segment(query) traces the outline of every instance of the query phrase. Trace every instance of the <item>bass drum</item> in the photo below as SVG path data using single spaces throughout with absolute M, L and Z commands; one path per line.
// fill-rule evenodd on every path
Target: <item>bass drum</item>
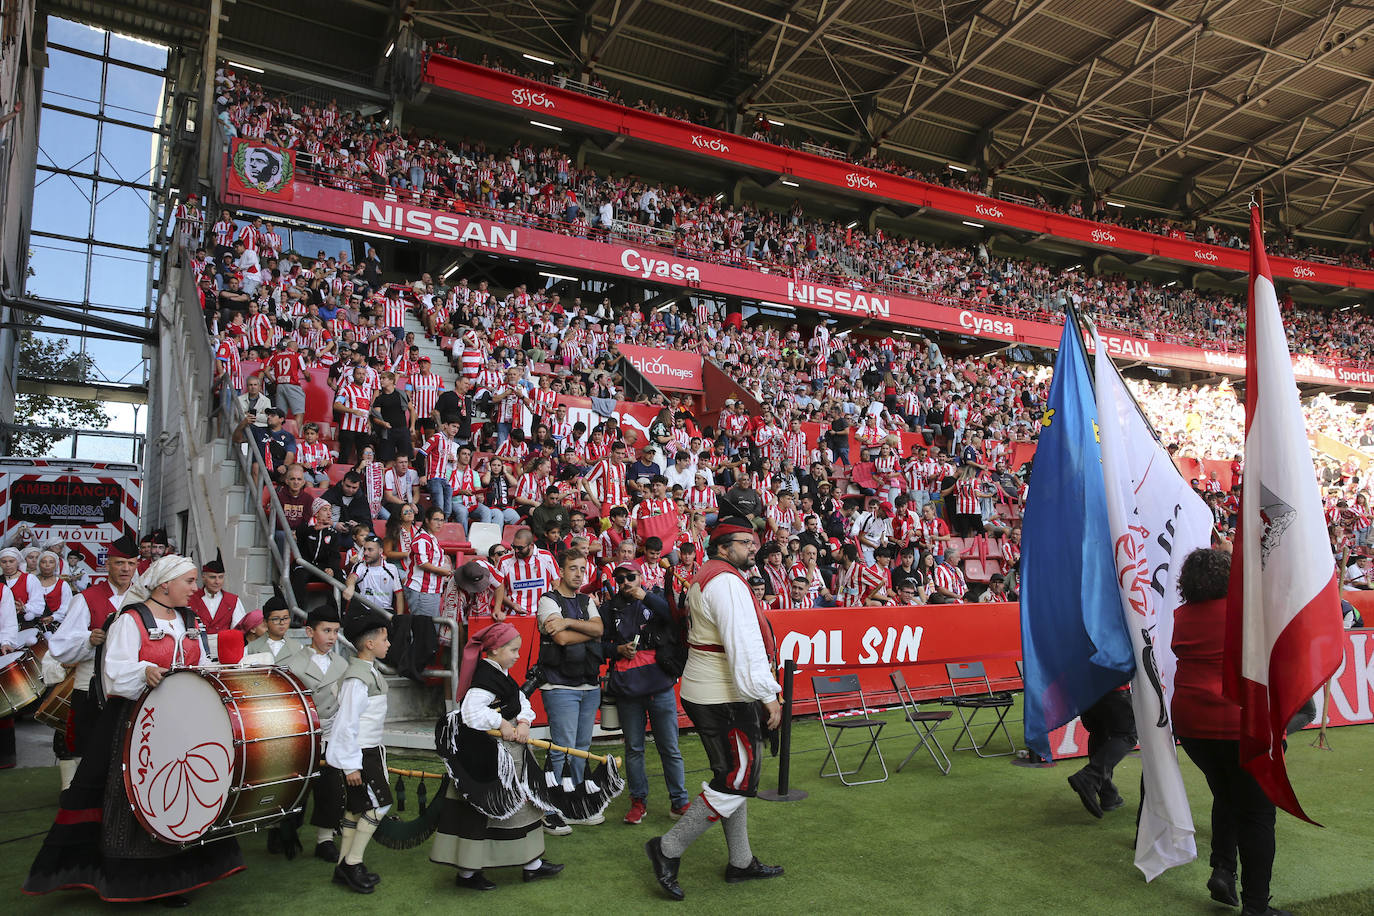
M 31 650 L 23 649 L 0 657 L 0 718 L 9 716 L 39 699 L 43 689 L 40 663 Z
M 281 667 L 173 670 L 135 703 L 125 738 L 123 769 L 125 789 L 136 818 L 152 836 L 164 842 L 185 847 L 262 829 L 301 809 L 323 749 L 319 719 L 310 693 L 297 677 Z

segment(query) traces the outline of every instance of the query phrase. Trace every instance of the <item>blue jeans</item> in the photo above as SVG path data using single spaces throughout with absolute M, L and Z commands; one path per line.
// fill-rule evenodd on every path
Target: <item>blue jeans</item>
M 634 798 L 648 799 L 649 787 L 645 766 L 646 717 L 651 724 L 668 792 L 673 805 L 679 807 L 686 805 L 690 799 L 685 788 L 685 768 L 678 744 L 678 717 L 674 691 L 670 688 L 656 694 L 635 698 L 617 697 L 616 701 L 626 744 L 626 761 L 630 794 Z
M 496 427 L 497 431 L 497 443 L 498 447 L 504 444 L 509 437 L 512 427 L 512 423 L 504 423 L 498 422 Z
M 503 524 L 517 524 L 520 519 L 519 513 L 514 508 L 498 508 L 482 504 L 470 510 L 473 518 L 477 521 L 481 522 Z
M 453 505 L 452 488 L 450 482 L 434 478 L 429 478 L 427 485 L 431 498 L 433 507 L 442 509 L 446 520 L 448 519 L 452 511 Z
M 466 533 L 469 527 L 469 508 L 457 499 L 453 499 L 451 503 L 451 508 L 446 518 L 449 520 L 458 522 Z
M 551 742 L 565 747 L 586 750 L 590 748 L 596 713 L 600 705 L 600 687 L 585 690 L 552 688 L 542 688 L 541 694 L 548 719 Z M 574 783 L 580 783 L 583 777 L 585 762 L 583 758 L 569 756 L 563 753 L 549 750 L 550 767 L 557 774 L 562 775 L 565 760 L 569 763 Z

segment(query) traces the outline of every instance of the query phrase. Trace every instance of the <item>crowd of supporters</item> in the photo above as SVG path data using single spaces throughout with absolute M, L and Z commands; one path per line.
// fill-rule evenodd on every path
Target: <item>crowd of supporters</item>
M 236 134 L 296 150 L 298 173 L 341 189 L 363 193 L 408 193 L 419 203 L 577 235 L 614 238 L 671 248 L 675 256 L 787 273 L 797 278 L 855 288 L 911 294 L 1007 315 L 1056 321 L 1069 300 L 1105 327 L 1153 340 L 1220 349 L 1239 349 L 1243 336 L 1245 303 L 1225 295 L 1115 276 L 1102 276 L 992 255 L 982 244 L 972 248 L 934 244 L 806 216 L 799 202 L 784 213 L 626 176 L 600 174 L 575 165 L 565 150 L 519 144 L 506 151 L 490 149 L 482 142 L 422 138 L 331 105 L 293 107 L 251 83 L 222 77 L 220 119 Z M 1359 312 L 1300 307 L 1283 302 L 1291 347 L 1321 360 L 1341 362 L 1373 360 L 1371 322 Z
M 515 611 L 568 545 L 578 544 L 599 558 L 589 588 L 608 587 L 616 565 L 635 564 L 649 581 L 687 572 L 702 558 L 705 527 L 720 513 L 750 517 L 760 529 L 759 586 L 774 606 L 863 605 L 1014 597 L 1020 546 L 1017 520 L 1026 492 L 1017 446 L 1033 441 L 1047 392 L 1047 370 L 992 357 L 957 360 L 917 333 L 833 334 L 824 322 L 813 328 L 728 320 L 704 300 L 653 311 L 633 302 L 589 302 L 519 285 L 499 296 L 482 281 L 384 283 L 373 251 L 355 265 L 347 253 L 310 259 L 285 251 L 271 224 L 221 213 L 195 262 L 218 355 L 224 404 L 236 398 L 245 412 L 238 436 L 259 448 L 280 480 L 279 495 L 303 557 L 342 579 L 395 583 L 394 601 L 432 610 L 466 542 L 440 539 L 450 524 L 465 534 L 476 521 L 530 530 L 475 561 L 487 565 L 493 585 L 467 603 L 468 610 Z M 400 136 L 329 106 L 294 112 L 251 87 L 221 85 L 224 118 L 239 132 L 296 147 L 325 171 L 354 172 L 418 194 L 438 193 L 523 214 L 541 208 L 576 232 L 621 231 L 621 225 L 671 227 L 678 248 L 744 243 L 753 257 L 803 270 L 823 254 L 805 216 L 714 208 L 714 201 L 576 170 L 559 151 L 520 147 L 507 159 Z M 589 424 L 570 423 L 559 393 L 613 401 L 628 398 L 616 367 L 622 342 L 698 353 L 723 367 L 758 406 L 733 403 L 707 425 L 687 398 L 664 400 L 646 441 L 604 416 Z M 1137 382 L 1135 392 L 1180 456 L 1227 460 L 1239 453 L 1237 405 L 1228 387 L 1186 390 Z M 913 241 L 872 239 L 834 248 L 836 228 L 823 235 L 828 265 L 856 250 L 900 246 L 922 278 L 972 296 L 1006 275 L 985 253 L 938 250 Z M 1118 301 L 1162 330 L 1211 306 L 1187 293 L 1153 313 L 1133 286 L 1033 267 L 1039 295 L 1066 293 L 1103 318 Z M 1206 474 L 1196 484 L 1213 504 L 1221 537 L 1233 526 L 1234 494 Z M 306 374 L 325 369 L 333 402 L 328 416 L 305 416 Z M 407 330 L 410 312 L 433 340 L 447 342 L 449 367 L 430 365 Z M 1365 499 L 1358 474 L 1345 473 L 1328 501 Z M 1351 408 L 1325 399 L 1314 404 L 1321 423 L 1345 424 Z M 581 199 L 611 207 L 611 217 L 587 223 Z M 1234 311 L 1211 312 L 1218 334 L 1236 328 Z M 1317 314 L 1288 309 L 1291 322 L 1317 322 Z
M 1011 200 L 1041 209 L 1179 239 L 1241 249 L 1249 248 L 1248 232 L 1198 220 L 1190 225 L 1156 214 L 1128 215 L 1125 205 L 1098 194 L 1090 201 L 1068 194 L 1057 200 L 1046 196 L 1041 188 L 1021 184 L 972 167 L 944 165 L 924 168 L 873 152 L 865 156 L 852 156 L 820 137 L 803 133 L 759 111 L 747 123 L 745 132 L 752 139 L 845 161 L 856 166 L 919 181 Z M 483 54 L 477 62 L 483 67 L 588 93 L 622 105 L 682 121 L 729 131 L 733 128 L 699 106 L 694 113 L 682 105 L 667 105 L 640 97 L 632 103 L 593 74 L 585 84 L 557 70 L 536 71 L 501 59 L 499 55 Z M 1302 240 L 1290 231 L 1266 238 L 1268 253 L 1365 269 L 1374 267 L 1374 249 L 1330 249 Z M 452 57 L 459 56 L 446 41 L 431 42 L 430 52 Z

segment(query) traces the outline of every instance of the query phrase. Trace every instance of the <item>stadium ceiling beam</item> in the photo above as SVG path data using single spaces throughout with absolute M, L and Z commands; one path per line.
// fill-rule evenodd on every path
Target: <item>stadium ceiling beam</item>
M 737 96 L 736 101 L 737 106 L 745 106 L 764 92 L 806 52 L 843 14 L 855 0 L 837 0 L 820 20 L 814 23 L 805 36 L 795 44 L 782 61 L 769 69 L 760 80 Z
M 618 36 L 641 5 L 644 0 L 631 0 L 611 23 L 607 30 L 601 37 L 596 46 L 589 55 L 586 62 L 590 64 L 594 64 Z M 616 14 L 613 9 L 612 14 Z
M 0 303 L 12 309 L 68 322 L 83 327 L 90 327 L 147 343 L 155 342 L 159 336 L 156 327 L 136 325 L 107 318 L 65 305 L 27 297 L 12 297 L 0 295 Z M 64 329 L 47 329 L 35 327 L 30 330 L 58 333 Z M 68 329 L 67 333 L 80 333 Z
M 1319 67 L 1326 58 L 1340 53 L 1353 46 L 1374 29 L 1374 20 L 1348 33 L 1344 41 L 1332 43 L 1330 47 L 1310 57 L 1307 62 L 1285 73 L 1259 90 L 1237 100 L 1225 111 L 1217 115 L 1208 115 L 1202 127 L 1186 132 L 1183 137 L 1166 149 L 1162 155 L 1131 170 L 1113 183 L 1116 188 L 1151 171 L 1176 153 L 1187 148 L 1200 137 L 1215 132 L 1220 125 L 1255 106 L 1270 94 Z M 1278 46 L 1299 37 L 1315 25 L 1321 26 L 1321 32 L 1316 39 L 1319 43 L 1333 23 L 1336 13 L 1353 4 L 1345 3 L 1331 11 L 1331 15 L 1323 20 L 1310 21 L 1273 43 Z M 1235 68 L 1237 73 L 1251 62 L 1257 62 L 1257 73 L 1273 55 L 1271 51 L 1258 52 L 1247 63 Z M 1153 119 L 1154 124 L 1178 111 L 1177 105 L 1163 116 Z M 1203 101 L 1200 96 L 1197 103 L 1199 109 Z
M 1256 179 L 1238 187 L 1225 191 L 1207 203 L 1199 212 L 1204 215 L 1239 197 L 1245 197 L 1331 146 L 1355 135 L 1374 121 L 1374 107 L 1360 115 L 1353 117 L 1346 126 L 1335 132 L 1324 135 L 1316 143 L 1299 153 L 1291 155 L 1285 162 Z M 1372 87 L 1366 87 L 1366 96 Z
M 955 68 L 938 85 L 915 105 L 911 105 L 911 96 L 914 92 L 924 67 L 921 63 L 912 64 L 894 77 L 877 91 L 878 96 L 911 80 L 911 86 L 905 107 L 892 123 L 885 127 L 881 136 L 885 136 L 898 129 L 915 116 L 926 110 L 930 104 L 960 82 L 999 48 L 1024 25 L 1053 2 L 1053 0 L 1039 0 L 1017 11 L 1009 22 L 1002 23 L 987 16 L 985 10 L 999 1 L 990 0 L 980 6 L 962 23 L 963 45 L 957 55 L 950 55 Z M 965 56 L 980 18 L 999 27 L 998 33 L 972 56 Z M 934 47 L 953 42 L 954 36 L 961 29 L 957 28 L 948 33 L 945 40 Z
M 843 45 L 862 52 L 868 56 L 890 60 L 905 65 L 910 63 L 911 52 L 888 50 L 880 45 L 891 41 L 891 37 L 857 22 L 848 22 L 843 24 L 845 30 L 861 38 L 835 34 L 825 36 L 828 43 Z M 788 31 L 810 32 L 809 26 L 789 21 L 751 6 L 742 5 L 732 0 L 705 0 L 709 5 L 760 20 Z M 693 11 L 694 17 L 734 30 L 741 28 L 737 21 L 719 18 L 700 11 Z M 677 9 L 669 0 L 653 0 L 661 5 Z M 927 68 L 936 70 L 943 75 L 943 68 Z M 863 41 L 863 36 L 871 40 Z
M 1192 180 L 1199 180 L 1222 162 L 1232 166 L 1238 161 L 1241 165 L 1251 161 L 1258 166 L 1264 166 L 1265 162 L 1254 159 L 1251 154 L 1258 151 L 1268 152 L 1264 148 L 1295 128 L 1295 122 L 1282 122 L 1261 136 L 1248 140 L 1238 149 L 1219 156 L 1214 161 L 1206 162 L 1187 176 Z M 1296 130 L 1289 144 L 1290 148 L 1284 155 L 1291 155 L 1305 128 L 1307 119 L 1320 110 L 1344 104 L 1364 96 L 1369 91 L 1367 86 L 1357 84 L 1335 94 L 1296 122 Z
M 1026 140 L 1001 160 L 1000 166 L 1005 167 L 1019 160 L 1067 127 L 1073 124 L 1115 92 L 1155 65 L 1157 61 L 1168 56 L 1199 34 L 1207 25 L 1207 19 L 1199 19 L 1186 26 L 1178 35 L 1150 53 L 1138 57 L 1133 66 L 1110 83 L 1105 89 L 1082 101 L 1067 115 L 1051 125 L 1049 129 L 1032 140 Z M 1217 8 L 1207 12 L 1207 16 L 1220 16 L 1244 0 L 1227 0 Z
M 369 99 L 378 102 L 390 102 L 390 96 L 373 88 L 323 75 L 317 71 L 275 61 L 246 50 L 242 51 L 236 49 L 247 46 L 232 41 L 233 52 L 225 51 L 225 55 L 231 55 L 234 61 L 257 67 L 302 81 L 310 85 L 333 88 L 357 97 Z M 232 43 L 228 40 L 222 37 L 221 48 Z M 296 60 L 305 62 L 310 60 L 301 56 Z
M 114 402 L 141 405 L 148 403 L 148 387 L 141 385 L 128 386 L 70 382 L 57 379 L 47 379 L 21 375 L 17 380 L 16 389 L 19 394 L 69 398 L 86 401 Z

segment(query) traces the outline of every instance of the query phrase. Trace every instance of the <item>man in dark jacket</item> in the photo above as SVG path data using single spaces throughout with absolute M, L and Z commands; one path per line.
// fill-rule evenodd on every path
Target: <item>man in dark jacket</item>
M 340 527 L 352 521 L 370 530 L 374 526 L 369 505 L 365 494 L 361 493 L 361 478 L 356 471 L 349 470 L 340 481 L 323 492 L 322 496 L 335 510 L 335 523 Z

